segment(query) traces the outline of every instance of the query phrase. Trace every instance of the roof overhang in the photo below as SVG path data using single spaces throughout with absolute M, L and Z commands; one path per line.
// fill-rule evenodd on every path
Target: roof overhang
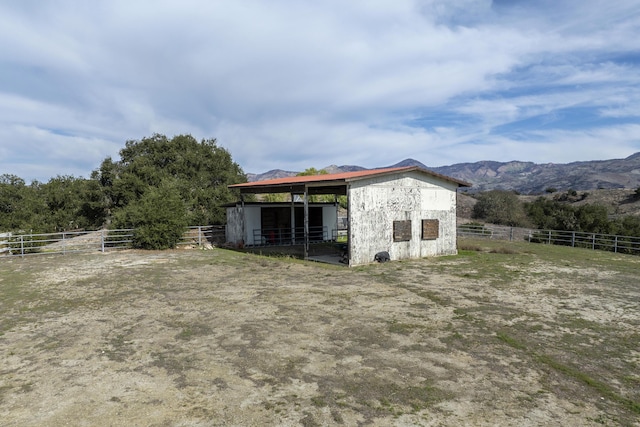
M 287 193 L 317 195 L 327 194 L 346 195 L 348 183 L 368 178 L 415 171 L 452 183 L 460 187 L 471 187 L 470 183 L 459 180 L 417 167 L 400 167 L 398 168 L 390 168 L 366 170 L 353 172 L 307 176 L 298 176 L 230 185 L 229 188 L 239 190 L 241 194 Z
M 255 181 L 255 185 L 240 187 L 230 186 L 230 188 L 235 188 L 239 190 L 241 194 L 254 194 L 277 193 L 306 194 L 312 195 L 322 195 L 329 194 L 346 195 L 347 184 L 345 182 L 331 183 L 326 183 L 322 185 L 313 185 L 313 183 L 306 184 L 302 183 L 296 184 L 269 184 L 257 185 L 260 183 Z

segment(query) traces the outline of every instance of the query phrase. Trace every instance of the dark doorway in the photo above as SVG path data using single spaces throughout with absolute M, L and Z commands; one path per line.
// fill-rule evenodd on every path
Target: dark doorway
M 292 237 L 291 211 L 291 207 L 284 207 L 263 207 L 261 210 L 261 224 L 262 238 L 265 244 L 276 245 L 296 243 L 300 244 L 304 242 L 304 207 L 295 205 L 294 212 L 295 229 Z M 327 239 L 326 233 L 323 226 L 323 212 L 322 207 L 309 207 L 309 240 L 312 242 L 319 242 Z
M 324 236 L 323 227 L 323 211 L 322 207 L 309 207 L 309 241 L 321 241 L 325 240 L 326 236 Z M 304 207 L 295 207 L 296 240 L 298 242 L 304 242 Z
M 274 245 L 287 243 L 291 243 L 291 210 L 287 207 L 263 207 L 261 211 L 261 222 L 262 236 L 266 243 Z

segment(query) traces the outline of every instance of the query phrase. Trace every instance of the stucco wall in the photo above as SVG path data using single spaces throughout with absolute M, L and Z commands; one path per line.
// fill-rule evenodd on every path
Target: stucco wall
M 409 174 L 399 174 L 358 181 L 351 184 L 349 190 L 349 221 L 350 265 L 358 265 L 372 262 L 376 252 L 388 251 L 392 260 L 451 254 L 456 254 L 456 185 L 447 181 L 416 172 Z M 411 236 L 409 241 L 393 242 L 393 222 L 399 220 L 411 220 Z M 423 219 L 439 219 L 439 237 L 434 240 L 422 240 L 422 223 Z
M 328 235 L 328 239 L 332 239 L 336 237 L 337 233 L 337 207 L 333 205 L 329 206 L 323 206 L 323 227 L 326 227 Z
M 244 240 L 243 233 L 243 228 L 244 216 L 240 204 L 235 206 L 226 208 L 227 219 L 226 230 L 226 241 L 236 244 L 240 243 Z
M 261 207 L 254 205 L 245 205 L 245 213 L 246 211 L 245 219 L 246 223 L 245 230 L 245 241 L 247 245 L 262 244 L 262 241 L 254 241 L 254 230 L 261 229 Z

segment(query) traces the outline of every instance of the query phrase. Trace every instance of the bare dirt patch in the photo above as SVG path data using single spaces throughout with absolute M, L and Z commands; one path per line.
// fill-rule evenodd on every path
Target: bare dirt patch
M 217 250 L 206 251 L 126 252 L 93 255 L 53 256 L 3 260 L 0 264 L 0 414 L 2 426 L 124 425 L 155 426 L 365 425 L 434 426 L 640 425 L 640 298 L 638 258 L 560 248 L 556 254 L 536 245 L 514 246 L 508 251 L 466 251 L 460 256 L 348 268 Z

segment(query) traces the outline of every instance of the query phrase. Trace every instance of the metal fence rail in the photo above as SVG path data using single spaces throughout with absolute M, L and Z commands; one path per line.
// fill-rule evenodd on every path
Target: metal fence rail
M 114 250 L 129 249 L 133 248 L 134 229 L 116 229 L 112 230 L 80 231 L 39 234 L 27 234 L 17 235 L 9 233 L 0 233 L 0 257 L 41 255 L 48 254 L 66 254 L 92 252 L 105 252 Z M 472 237 L 559 245 L 640 255 L 640 237 L 569 231 L 531 229 L 491 225 L 463 224 L 457 227 L 458 237 Z M 225 225 L 218 226 L 192 226 L 187 228 L 177 247 L 204 248 L 225 243 Z M 330 238 L 326 229 L 321 227 L 311 233 L 316 241 L 325 241 Z M 289 231 L 287 236 L 280 236 L 283 242 L 299 239 Z M 256 236 L 259 242 L 266 244 L 267 240 L 262 240 L 264 230 L 259 230 Z
M 10 233 L 0 233 L 0 257 L 7 256 L 25 256 L 51 254 L 64 254 L 94 252 L 105 252 L 114 250 L 129 249 L 133 247 L 135 229 L 116 229 L 112 230 L 83 231 L 51 233 L 14 235 Z M 182 247 L 207 247 L 225 242 L 225 226 L 192 226 L 187 229 L 177 246 Z
M 569 231 L 531 229 L 493 225 L 462 224 L 457 227 L 457 235 L 463 237 L 477 237 L 512 241 L 523 240 L 533 243 L 540 243 L 610 251 L 614 252 L 640 255 L 640 237 Z
M 254 246 L 279 245 L 287 245 L 300 244 L 304 243 L 304 227 L 297 227 L 293 230 L 290 227 L 286 228 L 276 228 L 252 229 Z M 329 241 L 338 234 L 333 229 L 331 234 L 332 238 L 329 237 L 329 233 L 326 226 L 309 226 L 309 238 L 310 242 L 324 242 Z
M 215 225 L 213 226 L 191 226 L 183 235 L 181 239 L 178 243 L 178 247 L 208 247 L 225 243 L 226 239 L 226 227 L 223 225 Z

